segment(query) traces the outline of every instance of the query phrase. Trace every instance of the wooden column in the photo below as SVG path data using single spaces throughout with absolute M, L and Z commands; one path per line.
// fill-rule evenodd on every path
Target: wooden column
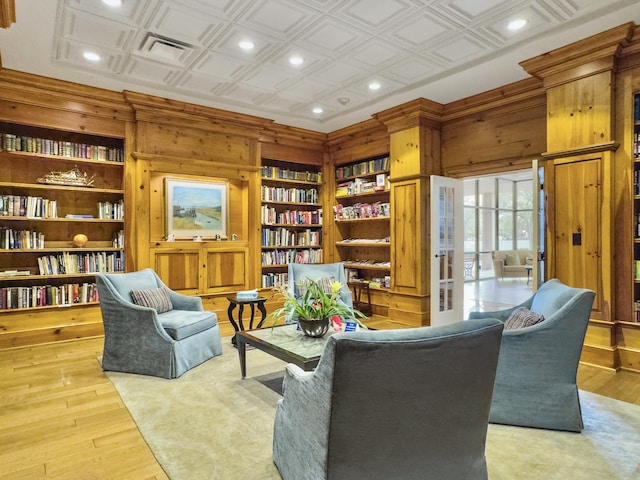
M 417 325 L 430 325 L 430 234 L 429 195 L 430 175 L 441 173 L 440 141 L 440 123 L 443 105 L 423 99 L 419 99 L 378 114 L 374 116 L 387 126 L 390 137 L 391 233 L 391 295 L 388 314 L 390 318 Z
M 633 24 L 629 23 L 521 63 L 526 71 L 543 80 L 547 98 L 547 152 L 543 154 L 545 170 L 546 214 L 546 278 L 557 278 L 574 287 L 590 288 L 596 292 L 589 329 L 582 356 L 583 361 L 613 368 L 618 367 L 614 330 L 615 311 L 614 306 L 615 287 L 614 274 L 614 219 L 617 215 L 613 199 L 615 153 L 619 145 L 614 136 L 615 106 L 615 82 L 618 54 L 633 36 Z

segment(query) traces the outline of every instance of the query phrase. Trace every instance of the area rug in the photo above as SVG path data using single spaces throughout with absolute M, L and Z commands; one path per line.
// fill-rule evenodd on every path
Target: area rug
M 223 354 L 204 363 L 174 381 L 139 375 L 109 372 L 108 375 L 161 466 L 172 480 L 267 480 L 280 478 L 271 456 L 273 422 L 276 402 L 282 397 L 271 388 L 276 388 L 286 363 L 257 350 L 247 350 L 247 379 L 241 379 L 237 352 L 225 337 Z M 559 480 L 622 479 L 640 478 L 640 407 L 587 392 L 580 391 L 585 430 L 580 434 L 496 425 L 489 425 L 486 451 L 490 480 Z

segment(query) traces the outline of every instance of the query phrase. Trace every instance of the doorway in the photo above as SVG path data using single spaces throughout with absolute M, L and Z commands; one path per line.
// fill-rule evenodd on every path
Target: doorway
M 489 311 L 505 309 L 522 302 L 533 294 L 534 281 L 532 273 L 533 263 L 537 261 L 537 256 L 538 215 L 535 214 L 539 199 L 539 194 L 534 177 L 534 168 L 520 171 L 508 172 L 464 179 L 464 273 L 465 277 L 464 298 L 464 318 L 468 318 L 469 311 Z M 494 264 L 494 251 L 520 252 L 517 263 L 525 258 L 525 264 L 520 268 L 511 268 L 509 276 L 500 271 L 500 264 Z

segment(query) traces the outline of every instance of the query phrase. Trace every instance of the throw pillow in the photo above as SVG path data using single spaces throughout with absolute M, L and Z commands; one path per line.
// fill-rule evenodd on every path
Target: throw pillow
M 161 288 L 149 289 L 131 290 L 130 294 L 133 302 L 138 305 L 153 308 L 159 313 L 163 313 L 173 309 L 168 291 L 164 288 L 160 287 Z
M 514 265 L 520 265 L 520 261 L 519 256 L 515 253 L 507 253 L 505 256 L 505 265 L 509 266 Z
M 504 322 L 504 330 L 510 330 L 528 327 L 539 323 L 544 320 L 544 316 L 535 313 L 525 307 L 521 307 L 514 310 L 508 319 Z

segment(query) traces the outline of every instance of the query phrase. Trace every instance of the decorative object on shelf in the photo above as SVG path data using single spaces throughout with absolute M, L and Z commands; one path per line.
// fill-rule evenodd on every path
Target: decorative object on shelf
M 329 327 L 331 318 L 335 316 L 357 320 L 357 317 L 364 317 L 363 313 L 339 301 L 342 285 L 340 281 L 325 282 L 322 283 L 309 279 L 299 283 L 299 288 L 305 289 L 303 293 L 297 296 L 285 285 L 276 288 L 278 296 L 284 298 L 284 306 L 271 313 L 274 327 L 279 318 L 296 318 L 303 333 L 308 336 L 315 337 L 324 335 Z M 330 288 L 323 289 L 325 283 Z
M 203 238 L 214 238 L 227 239 L 227 223 L 228 183 L 219 181 L 208 181 L 182 180 L 165 178 L 165 187 L 166 233 L 167 238 L 173 235 L 177 239 L 190 239 L 196 236 Z
M 88 187 L 93 187 L 95 175 L 88 176 L 87 172 L 82 173 L 76 165 L 73 169 L 65 172 L 57 171 L 53 171 L 43 177 L 37 179 L 37 183 L 56 185 L 58 185 Z
M 84 234 L 80 233 L 81 234 L 76 234 L 73 238 L 73 245 L 77 247 L 81 247 L 85 246 L 88 241 L 88 237 Z

